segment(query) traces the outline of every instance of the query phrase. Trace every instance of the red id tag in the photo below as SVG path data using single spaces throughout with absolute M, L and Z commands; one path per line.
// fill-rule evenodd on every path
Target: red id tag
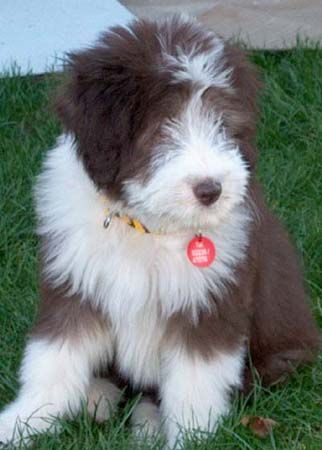
M 192 264 L 198 267 L 203 268 L 208 267 L 212 264 L 214 260 L 216 255 L 216 251 L 215 246 L 211 239 L 201 235 L 202 236 L 197 236 L 190 240 L 187 249 L 187 254 L 188 258 Z

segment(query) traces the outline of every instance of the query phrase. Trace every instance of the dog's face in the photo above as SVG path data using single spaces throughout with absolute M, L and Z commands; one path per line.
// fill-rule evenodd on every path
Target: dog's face
M 95 184 L 133 215 L 143 220 L 148 217 L 166 228 L 175 222 L 178 227 L 199 227 L 218 224 L 239 204 L 244 200 L 250 175 L 255 163 L 256 156 L 252 142 L 255 131 L 255 97 L 258 84 L 253 70 L 246 61 L 242 52 L 226 45 L 214 34 L 203 31 L 199 24 L 178 18 L 159 23 L 136 21 L 128 28 L 115 28 L 103 35 L 96 47 L 70 56 L 69 66 L 70 78 L 56 106 L 66 128 L 76 136 L 78 151 L 87 171 Z

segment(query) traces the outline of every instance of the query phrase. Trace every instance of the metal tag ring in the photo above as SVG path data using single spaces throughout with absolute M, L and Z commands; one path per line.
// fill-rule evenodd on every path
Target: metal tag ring
M 113 217 L 113 214 L 109 214 L 105 219 L 103 223 L 104 228 L 107 229 L 109 227 Z

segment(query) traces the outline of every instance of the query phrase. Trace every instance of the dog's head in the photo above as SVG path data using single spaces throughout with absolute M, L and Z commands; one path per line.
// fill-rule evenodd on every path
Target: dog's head
M 250 175 L 256 160 L 255 148 L 252 143 L 255 131 L 257 78 L 242 52 L 224 43 L 222 39 L 190 20 L 175 17 L 161 22 L 135 21 L 128 28 L 116 27 L 103 34 L 95 47 L 70 55 L 68 66 L 69 78 L 57 102 L 57 109 L 66 129 L 75 135 L 79 155 L 89 175 L 96 185 L 134 215 L 144 221 L 147 216 L 165 227 L 175 222 L 178 227 L 197 227 L 221 222 L 233 208 L 244 200 Z

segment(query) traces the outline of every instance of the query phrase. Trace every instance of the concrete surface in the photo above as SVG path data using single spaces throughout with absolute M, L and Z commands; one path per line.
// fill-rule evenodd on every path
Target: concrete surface
M 322 41 L 322 0 L 120 0 L 135 14 L 142 17 L 158 17 L 162 14 L 177 12 L 185 12 L 196 16 L 210 28 L 227 38 L 235 37 L 244 40 L 251 48 L 283 49 L 292 47 L 296 42 L 297 35 L 317 41 Z
M 0 72 L 11 67 L 14 63 L 20 67 L 22 74 L 31 71 L 36 74 L 52 69 L 59 70 L 62 64 L 62 59 L 65 53 L 72 50 L 87 46 L 94 42 L 100 32 L 113 24 L 125 24 L 132 18 L 132 14 L 116 0 L 0 0 Z
M 21 69 L 21 74 L 30 71 L 37 74 L 53 69 L 58 70 L 61 66 L 62 58 L 66 52 L 86 46 L 95 41 L 100 31 L 113 24 L 126 24 L 134 15 L 152 17 L 158 17 L 164 13 L 183 12 L 194 15 L 209 27 L 226 37 L 239 37 L 248 43 L 250 47 L 276 49 L 291 47 L 295 43 L 297 34 L 322 42 L 322 0 L 119 0 L 124 6 L 115 0 L 0 0 L 0 72 L 9 68 L 15 62 Z

